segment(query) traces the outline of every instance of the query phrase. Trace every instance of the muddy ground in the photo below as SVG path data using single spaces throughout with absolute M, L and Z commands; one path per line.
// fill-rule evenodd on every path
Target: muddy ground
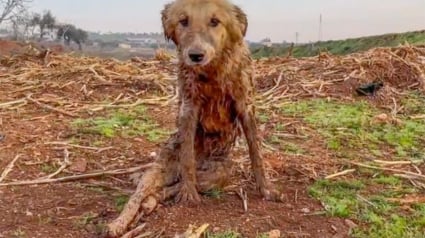
M 175 76 L 175 67 L 172 63 L 137 59 L 127 62 L 89 58 L 78 58 L 62 55 L 53 55 L 46 58 L 38 58 L 34 56 L 20 56 L 2 59 L 0 68 L 0 172 L 6 175 L 2 183 L 17 181 L 29 181 L 47 177 L 57 178 L 95 172 L 131 168 L 150 163 L 169 132 L 174 130 L 175 107 L 171 97 L 174 91 L 171 85 Z M 327 214 L 325 203 L 311 195 L 309 188 L 317 181 L 347 168 L 338 152 L 330 149 L 325 137 L 304 121 L 303 117 L 279 113 L 282 106 L 295 101 L 331 97 L 341 101 L 352 102 L 365 99 L 371 105 L 379 105 L 383 112 L 390 113 L 390 109 L 384 109 L 390 99 L 384 95 L 366 98 L 353 96 L 355 86 L 369 79 L 367 71 L 362 79 L 352 83 L 356 78 L 351 73 L 357 69 L 346 68 L 346 72 L 331 67 L 339 64 L 343 68 L 344 60 L 324 55 L 320 58 L 313 58 L 301 63 L 283 58 L 257 62 L 259 73 L 259 131 L 264 142 L 263 152 L 271 179 L 283 188 L 286 199 L 284 203 L 265 202 L 254 189 L 246 149 L 243 143 L 236 148 L 232 158 L 238 165 L 234 177 L 234 188 L 229 191 L 214 191 L 203 196 L 202 204 L 192 207 L 175 204 L 171 201 L 158 207 L 154 213 L 139 222 L 146 222 L 146 231 L 151 232 L 151 237 L 170 237 L 183 232 L 191 225 L 199 226 L 208 222 L 210 237 L 228 231 L 238 232 L 244 237 L 260 237 L 264 233 L 277 229 L 285 237 L 348 237 L 352 228 L 368 225 L 349 216 L 334 216 Z M 108 175 L 62 183 L 0 187 L 0 237 L 99 237 L 106 224 L 118 216 L 120 210 L 135 187 L 128 174 L 118 175 Z M 313 78 L 320 74 L 308 67 L 321 67 L 323 72 L 332 72 L 334 81 L 327 80 L 294 83 L 291 79 L 304 76 Z M 241 198 L 232 191 L 243 187 L 248 192 L 248 212 L 244 211 Z M 288 146 L 278 147 L 274 141 L 278 124 L 285 125 L 277 134 Z M 381 146 L 391 156 L 395 151 L 390 147 Z M 412 87 L 420 88 L 420 84 L 414 85 L 416 79 L 409 79 Z M 380 92 L 391 94 L 392 85 Z M 17 159 L 7 174 L 4 172 Z

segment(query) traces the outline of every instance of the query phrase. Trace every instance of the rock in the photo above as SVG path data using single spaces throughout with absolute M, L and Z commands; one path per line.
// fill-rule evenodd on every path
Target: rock
M 157 153 L 155 152 L 151 152 L 150 155 L 150 157 L 154 158 L 157 157 Z
M 349 219 L 345 219 L 345 223 L 350 229 L 354 229 L 355 228 L 359 226 L 351 220 Z
M 312 211 L 308 208 L 304 208 L 300 210 L 304 213 L 309 213 Z
M 281 233 L 280 230 L 273 230 L 267 233 L 269 238 L 279 238 L 281 237 Z
M 383 113 L 384 114 L 380 114 L 374 117 L 375 120 L 383 122 L 387 122 L 389 117 L 387 114 Z
M 70 170 L 74 172 L 78 172 L 82 173 L 86 171 L 87 167 L 87 163 L 86 159 L 82 158 L 78 158 L 73 161 L 70 167 Z

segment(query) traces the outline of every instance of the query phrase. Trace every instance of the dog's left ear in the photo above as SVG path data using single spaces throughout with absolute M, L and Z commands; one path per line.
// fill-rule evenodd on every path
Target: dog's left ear
M 245 37 L 247 31 L 248 23 L 247 16 L 244 12 L 240 7 L 235 5 L 233 8 L 234 13 L 239 25 L 239 27 L 241 34 L 242 38 Z
M 175 30 L 175 28 L 169 18 L 169 12 L 172 5 L 172 3 L 169 3 L 165 5 L 163 10 L 161 12 L 161 17 L 164 34 L 164 35 L 167 40 L 171 40 L 175 43 L 176 43 Z

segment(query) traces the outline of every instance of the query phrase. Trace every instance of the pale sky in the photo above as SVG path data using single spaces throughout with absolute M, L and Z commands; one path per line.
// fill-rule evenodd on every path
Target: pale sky
M 284 40 L 295 41 L 295 32 L 299 32 L 299 41 L 317 41 L 319 36 L 319 15 L 323 14 L 323 40 L 345 38 L 396 32 L 401 32 L 425 29 L 425 0 L 281 0 L 233 0 L 233 2 L 242 7 L 248 15 L 249 24 L 247 38 L 249 40 L 260 40 L 268 36 L 275 42 L 280 42 Z M 72 23 L 81 28 L 92 31 L 109 32 L 161 32 L 160 13 L 165 3 L 171 0 L 34 0 L 31 10 L 40 12 L 48 8 L 62 22 Z

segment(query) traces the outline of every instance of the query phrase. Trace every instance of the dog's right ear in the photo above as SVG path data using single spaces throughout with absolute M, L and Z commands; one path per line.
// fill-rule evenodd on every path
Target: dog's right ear
M 169 16 L 170 8 L 172 7 L 173 3 L 169 3 L 165 5 L 163 10 L 161 12 L 161 17 L 164 34 L 164 35 L 167 40 L 172 40 L 175 44 L 176 42 L 175 31 L 175 27 L 171 21 Z

